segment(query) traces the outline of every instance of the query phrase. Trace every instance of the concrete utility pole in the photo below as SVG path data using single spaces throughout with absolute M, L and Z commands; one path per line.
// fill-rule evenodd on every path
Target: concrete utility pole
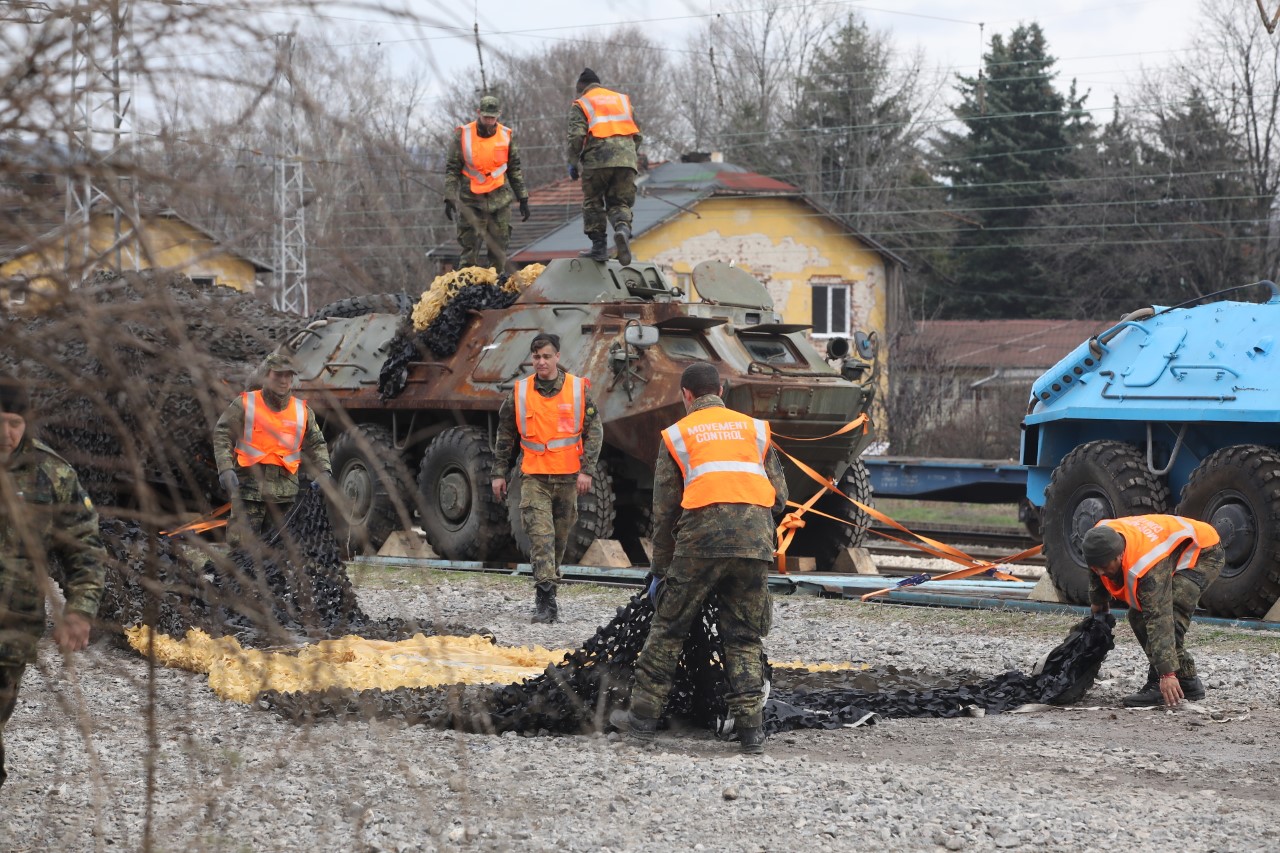
M 68 126 L 70 169 L 66 183 L 66 255 L 73 286 L 87 276 L 97 259 L 90 241 L 92 208 L 96 205 L 113 211 L 112 245 L 101 256 L 110 259 L 117 270 L 123 269 L 122 245 L 126 239 L 137 238 L 133 224 L 138 221 L 137 185 L 127 170 L 132 167 L 132 122 L 131 117 L 132 93 L 125 61 L 132 21 L 132 0 L 100 0 L 72 7 L 67 13 L 73 22 L 71 120 Z M 137 271 L 143 246 L 138 238 L 132 252 L 132 268 Z
M 281 145 L 275 164 L 275 207 L 278 217 L 274 239 L 275 283 L 273 306 L 278 310 L 305 315 L 310 315 L 307 279 L 305 217 L 305 179 L 300 153 L 299 135 L 294 101 L 292 60 L 293 34 L 276 34 L 275 39 L 278 53 L 275 87 L 282 122 L 280 127 Z

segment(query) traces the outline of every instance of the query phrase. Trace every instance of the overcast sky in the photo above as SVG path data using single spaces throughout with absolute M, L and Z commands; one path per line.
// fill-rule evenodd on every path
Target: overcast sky
M 1020 23 L 1035 21 L 1043 27 L 1058 65 L 1063 91 L 1073 77 L 1093 93 L 1087 105 L 1105 112 L 1115 91 L 1123 91 L 1144 67 L 1161 67 L 1190 45 L 1196 31 L 1200 0 L 963 0 L 834 0 L 823 5 L 834 11 L 849 10 L 859 12 L 873 29 L 891 32 L 896 45 L 905 52 L 923 47 L 928 65 L 969 74 L 976 72 L 983 51 L 993 33 L 1007 33 Z M 429 63 L 444 78 L 459 68 L 476 67 L 476 54 L 470 27 L 478 21 L 483 39 L 495 49 L 522 52 L 538 48 L 553 40 L 595 37 L 622 23 L 639 23 L 674 48 L 714 14 L 732 14 L 727 4 L 710 0 L 649 0 L 643 3 L 614 0 L 474 0 L 470 3 L 403 0 L 415 14 L 442 27 L 409 27 L 378 24 L 380 16 L 368 10 L 348 13 L 336 2 L 325 25 L 338 39 L 360 27 L 374 33 L 399 64 Z M 1213 0 L 1240 3 L 1242 15 L 1258 16 L 1256 5 L 1248 0 Z M 301 22 L 304 30 L 317 24 L 313 20 Z

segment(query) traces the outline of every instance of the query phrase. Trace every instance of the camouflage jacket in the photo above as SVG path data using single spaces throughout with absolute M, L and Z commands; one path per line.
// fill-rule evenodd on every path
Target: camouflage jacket
M 27 436 L 12 454 L 6 467 L 0 467 L 0 665 L 27 664 L 36 661 L 36 645 L 45 628 L 45 595 L 49 578 L 56 578 L 66 598 L 66 610 L 95 617 L 103 590 L 106 554 L 100 538 L 98 516 L 74 469 L 46 444 Z
M 528 195 L 524 182 L 519 154 L 516 142 L 516 135 L 513 130 L 508 151 L 508 167 L 503 184 L 491 192 L 483 194 L 474 194 L 470 188 L 470 180 L 462 174 L 463 160 L 460 130 L 455 129 L 446 163 L 445 198 L 456 198 L 460 204 L 481 209 L 490 212 L 509 206 L 514 199 L 526 199 Z
M 771 447 L 766 458 L 766 470 L 777 495 L 772 508 L 746 504 L 715 504 L 685 511 L 681 506 L 684 492 L 684 477 L 664 442 L 658 450 L 653 493 L 653 530 L 651 570 L 658 575 L 664 574 L 674 556 L 707 558 L 736 557 L 769 560 L 773 557 L 776 540 L 776 527 L 772 515 L 782 513 L 788 499 L 788 490 L 779 454 Z M 718 395 L 704 395 L 694 402 L 691 412 L 711 407 L 725 407 Z
M 1173 590 L 1173 578 L 1177 556 L 1161 560 L 1138 581 L 1137 594 L 1141 617 L 1146 628 L 1150 663 L 1162 674 L 1178 671 L 1179 663 L 1176 647 Z M 1102 584 L 1096 573 L 1090 571 L 1090 603 L 1105 609 L 1109 607 L 1112 597 Z
M 494 449 L 497 467 L 492 476 L 508 476 L 504 472 L 509 471 L 517 453 L 519 436 L 516 422 L 514 388 L 504 399 L 500 407 L 496 440 Z M 594 476 L 603 442 L 603 430 L 596 407 L 588 390 L 586 394 L 583 429 L 583 453 L 581 459 L 581 472 Z M 562 368 L 555 378 L 548 382 L 535 378 L 534 387 L 543 397 L 553 397 L 563 389 L 566 373 Z M 564 475 L 536 475 L 551 482 L 564 481 L 576 481 L 577 473 Z
M 618 167 L 628 167 L 638 172 L 638 149 L 643 141 L 641 133 L 630 136 L 616 136 L 604 138 L 591 137 L 588 133 L 588 121 L 581 107 L 575 102 L 570 105 L 567 124 L 567 162 L 572 165 L 581 161 L 584 169 Z M 637 116 L 635 120 L 638 128 L 640 124 Z M 633 105 L 633 118 L 636 113 Z
M 244 426 L 244 407 L 242 397 L 238 395 L 220 417 L 215 427 L 213 441 L 215 458 L 219 474 L 232 469 L 236 471 L 240 481 L 240 495 L 241 499 L 274 503 L 286 503 L 295 500 L 299 488 L 299 476 L 278 465 L 262 464 L 245 467 L 239 465 L 234 452 L 237 441 L 242 437 Z M 331 473 L 331 465 L 328 449 L 312 409 L 308 405 L 306 430 L 302 448 L 305 460 L 313 466 L 311 470 Z M 270 392 L 263 390 L 264 401 L 275 411 L 282 411 L 292 398 L 280 401 Z

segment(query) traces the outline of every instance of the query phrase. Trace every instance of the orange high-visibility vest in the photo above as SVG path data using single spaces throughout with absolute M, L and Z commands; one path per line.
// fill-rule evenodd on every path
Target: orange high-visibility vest
M 534 386 L 535 377 L 531 376 L 519 381 L 515 387 L 516 421 L 523 451 L 522 471 L 527 474 L 566 474 L 577 473 L 581 470 L 582 432 L 585 416 L 585 391 L 589 386 L 586 380 L 566 373 L 562 388 L 556 396 L 548 398 L 539 393 Z
M 1137 595 L 1138 582 L 1154 566 L 1174 552 L 1183 543 L 1190 542 L 1179 559 L 1174 572 L 1194 568 L 1202 550 L 1219 544 L 1220 536 L 1212 525 L 1196 520 L 1170 515 L 1153 514 L 1100 521 L 1097 526 L 1107 526 L 1117 531 L 1124 537 L 1126 545 L 1121 557 L 1124 574 L 1122 583 L 1116 585 L 1103 575 L 1098 575 L 1105 588 L 1116 598 L 1125 602 L 1129 607 L 1141 610 Z
M 237 462 L 243 467 L 259 464 L 278 465 L 295 474 L 300 466 L 302 446 L 309 414 L 305 402 L 293 396 L 281 412 L 274 411 L 264 402 L 261 391 L 242 393 L 244 412 L 244 432 L 235 449 Z
M 663 440 L 682 473 L 685 487 L 681 506 L 688 510 L 716 503 L 748 504 L 772 507 L 777 493 L 768 477 L 765 461 L 770 440 L 770 429 L 767 422 L 751 418 L 723 407 L 710 407 L 691 413 L 662 432 Z
M 501 187 L 505 181 L 511 137 L 510 129 L 501 124 L 497 124 L 495 133 L 487 138 L 479 134 L 476 121 L 459 127 L 463 162 L 462 173 L 469 178 L 471 192 L 475 194 L 487 194 Z
M 621 135 L 634 135 L 639 133 L 639 129 L 635 122 L 629 96 L 599 87 L 594 87 L 586 92 L 575 102 L 583 111 L 588 123 L 588 132 L 592 137 L 603 138 Z

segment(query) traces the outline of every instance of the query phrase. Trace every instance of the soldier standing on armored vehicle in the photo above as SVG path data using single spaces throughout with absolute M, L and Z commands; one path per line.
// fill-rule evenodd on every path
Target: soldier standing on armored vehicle
M 485 95 L 480 100 L 477 120 L 458 127 L 446 163 L 445 194 L 445 213 L 450 222 L 457 218 L 457 237 L 461 250 L 459 267 L 476 266 L 478 262 L 481 238 L 487 248 L 488 261 L 498 273 L 507 272 L 507 252 L 511 230 L 510 206 L 514 198 L 518 203 L 522 221 L 529 219 L 530 211 L 519 157 L 512 129 L 499 123 L 500 105 L 497 96 Z M 463 210 L 456 210 L 460 202 Z
M 1140 691 L 1122 699 L 1126 707 L 1174 706 L 1183 698 L 1198 702 L 1206 695 L 1193 658 L 1184 647 L 1185 634 L 1202 593 L 1218 577 L 1226 560 L 1220 537 L 1213 526 L 1190 518 L 1157 514 L 1102 520 L 1081 538 L 1081 551 L 1091 570 L 1090 599 L 1092 613 L 1100 616 L 1108 612 L 1113 597 L 1128 604 L 1128 621 L 1149 660 L 1147 681 Z
M 608 260 L 607 225 L 612 223 L 618 261 L 625 265 L 631 263 L 630 238 L 638 168 L 638 149 L 642 139 L 628 95 L 603 88 L 595 72 L 586 67 L 576 82 L 578 98 L 571 107 L 568 119 L 568 173 L 572 180 L 582 179 L 584 231 L 591 241 L 591 248 L 580 253 L 584 257 L 603 262 Z
M 577 496 L 589 493 L 603 442 L 603 431 L 595 405 L 588 393 L 589 382 L 559 369 L 559 336 L 541 332 L 532 340 L 530 349 L 535 375 L 520 380 L 501 404 L 495 448 L 496 471 L 505 474 L 514 454 L 517 434 L 522 452 L 520 502 L 522 524 L 531 544 L 530 557 L 536 588 L 535 623 L 558 622 L 556 586 L 561 577 L 560 569 L 570 533 L 577 519 Z M 507 497 L 507 477 L 495 475 L 490 483 L 495 497 L 500 501 Z
M 100 539 L 98 515 L 71 465 L 28 432 L 29 398 L 21 381 L 0 375 L 0 786 L 5 781 L 3 730 L 15 707 L 21 679 L 26 666 L 36 661 L 37 644 L 45 628 L 45 592 L 49 575 L 55 575 L 67 599 L 52 636 L 64 655 L 87 648 L 92 618 L 96 615 L 103 589 L 105 552 Z M 54 562 L 62 571 L 50 572 Z
M 331 465 L 327 446 L 314 414 L 306 402 L 291 393 L 297 370 L 291 359 L 283 354 L 273 354 L 266 359 L 267 374 L 261 390 L 245 392 L 232 401 L 215 426 L 213 442 L 220 483 L 233 505 L 228 527 L 228 542 L 233 548 L 241 545 L 246 537 L 259 537 L 270 528 L 278 528 L 296 499 L 299 488 L 298 473 L 304 454 L 317 471 L 316 479 L 331 479 Z

